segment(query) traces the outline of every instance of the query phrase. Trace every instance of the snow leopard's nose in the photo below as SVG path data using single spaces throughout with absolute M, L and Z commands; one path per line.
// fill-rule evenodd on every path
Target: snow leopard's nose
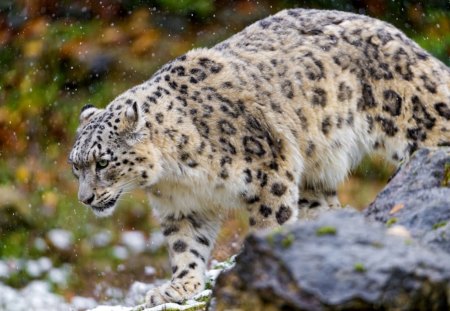
M 83 204 L 90 205 L 94 200 L 95 196 L 94 194 L 84 195 L 79 193 L 78 197 L 79 201 L 83 203 Z

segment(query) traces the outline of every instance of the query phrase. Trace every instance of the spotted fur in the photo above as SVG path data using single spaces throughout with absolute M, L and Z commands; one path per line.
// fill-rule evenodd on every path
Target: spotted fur
M 70 156 L 76 174 L 79 178 L 79 199 L 92 207 L 96 214 L 104 216 L 112 212 L 121 193 L 133 187 L 142 187 L 148 192 L 151 205 L 159 214 L 168 245 L 173 275 L 171 282 L 149 292 L 146 299 L 149 305 L 185 299 L 203 289 L 205 268 L 223 215 L 230 209 L 243 208 L 249 212 L 249 224 L 255 228 L 274 227 L 295 221 L 297 217 L 308 217 L 322 209 L 339 206 L 336 196 L 336 187 L 365 154 L 375 152 L 385 155 L 388 160 L 398 163 L 422 146 L 450 145 L 450 71 L 446 66 L 423 50 L 400 31 L 387 23 L 364 16 L 340 12 L 296 9 L 284 11 L 255 23 L 236 35 L 212 48 L 194 50 L 165 65 L 148 81 L 129 90 L 118 97 L 103 110 L 88 106 L 81 112 L 76 141 Z

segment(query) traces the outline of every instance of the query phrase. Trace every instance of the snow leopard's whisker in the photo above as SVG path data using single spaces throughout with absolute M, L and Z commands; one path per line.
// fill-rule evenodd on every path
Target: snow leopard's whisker
M 126 191 L 131 190 L 128 188 L 134 188 L 135 184 L 135 183 L 138 179 L 138 177 L 136 177 L 123 183 L 117 185 L 116 188 L 117 189 L 122 189 L 122 191 Z

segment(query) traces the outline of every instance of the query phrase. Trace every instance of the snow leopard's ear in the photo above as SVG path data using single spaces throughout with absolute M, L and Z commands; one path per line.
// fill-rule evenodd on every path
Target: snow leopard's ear
M 102 110 L 96 108 L 92 105 L 90 104 L 86 104 L 88 105 L 83 106 L 80 113 L 79 120 L 79 127 L 81 127 L 91 120 L 93 116 L 94 116 L 99 112 Z
M 140 115 L 139 107 L 136 101 L 133 101 L 126 109 L 125 114 L 126 120 L 129 126 L 131 126 L 135 124 L 135 123 L 139 121 Z
M 131 103 L 127 103 L 127 106 L 124 115 L 124 120 L 123 122 L 124 128 L 122 129 L 126 132 L 131 132 L 129 133 L 137 132 L 142 126 L 143 118 L 142 114 L 141 109 L 137 101 L 132 101 Z

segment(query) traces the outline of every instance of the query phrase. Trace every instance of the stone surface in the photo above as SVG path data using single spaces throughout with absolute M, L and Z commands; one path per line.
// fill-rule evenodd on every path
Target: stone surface
M 249 310 L 365 310 L 374 308 L 384 310 L 450 310 L 450 256 L 444 252 L 430 249 L 412 240 L 388 234 L 384 224 L 371 222 L 355 211 L 339 211 L 325 214 L 315 221 L 297 223 L 291 227 L 284 228 L 278 233 L 259 233 L 250 235 L 246 240 L 243 252 L 237 257 L 235 267 L 219 276 L 217 280 L 209 310 Z
M 404 165 L 380 193 L 375 200 L 364 212 L 369 219 L 384 222 L 387 226 L 398 225 L 404 226 L 414 238 L 433 247 L 438 248 L 450 253 L 450 148 L 441 148 L 437 149 L 421 149 L 414 154 L 409 162 Z

